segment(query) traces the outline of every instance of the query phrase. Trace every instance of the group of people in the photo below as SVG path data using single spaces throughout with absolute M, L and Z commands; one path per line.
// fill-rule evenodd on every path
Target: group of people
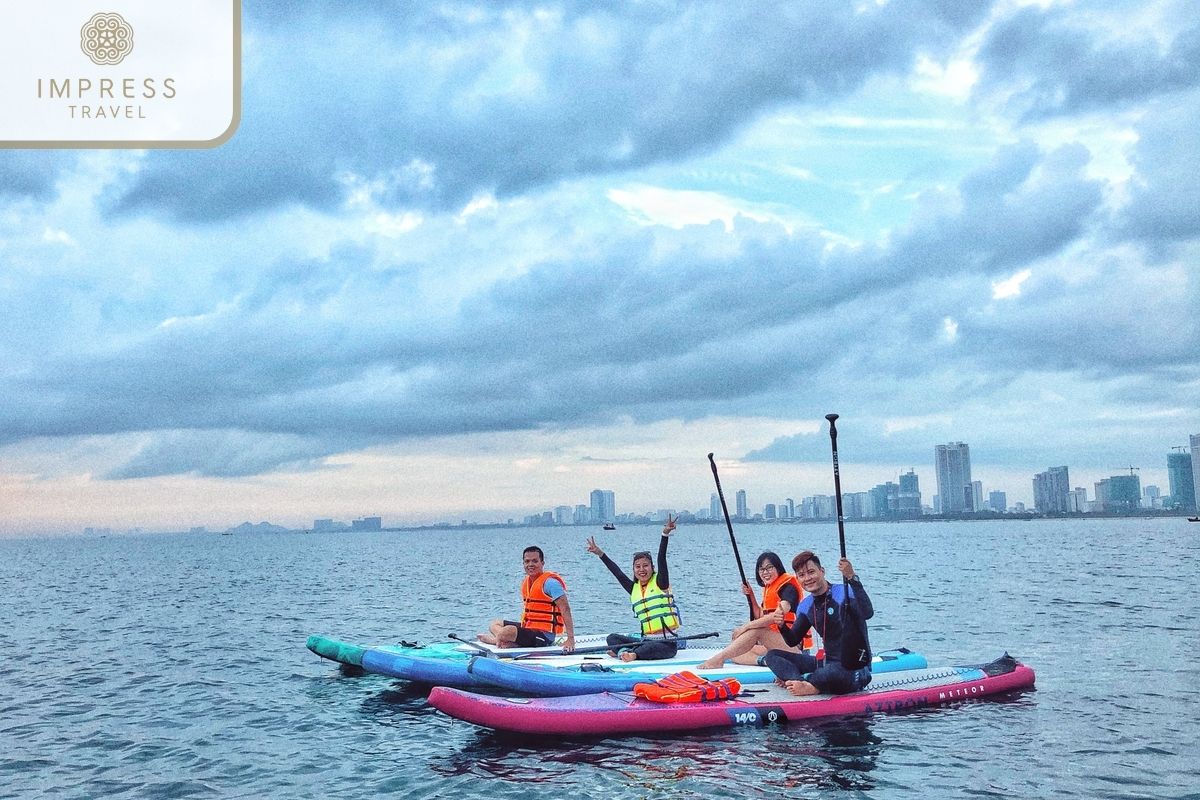
M 831 584 L 817 555 L 807 549 L 794 557 L 788 573 L 776 552 L 763 552 L 756 561 L 756 581 L 762 589 L 761 603 L 748 583 L 740 587 L 750 600 L 751 620 L 733 630 L 730 644 L 698 665 L 697 669 L 718 669 L 728 660 L 741 664 L 757 664 L 770 668 L 778 682 L 795 695 L 842 694 L 862 689 L 870 683 L 871 654 L 866 623 L 873 615 L 872 603 L 850 561 L 844 557 L 837 563 L 844 583 Z M 680 614 L 671 588 L 666 555 L 669 540 L 677 521 L 668 515 L 659 544 L 656 561 L 647 550 L 633 554 L 632 579 L 589 536 L 586 550 L 599 557 L 629 596 L 631 607 L 640 624 L 641 636 L 608 635 L 609 654 L 624 661 L 666 659 L 676 655 L 679 640 Z M 522 613 L 519 621 L 496 619 L 478 640 L 501 647 L 549 647 L 560 634 L 565 634 L 564 653 L 575 650 L 574 624 L 564 579 L 545 569 L 545 557 L 540 547 L 532 546 L 522 551 L 525 576 L 521 583 Z M 813 655 L 813 631 L 820 637 L 820 649 Z

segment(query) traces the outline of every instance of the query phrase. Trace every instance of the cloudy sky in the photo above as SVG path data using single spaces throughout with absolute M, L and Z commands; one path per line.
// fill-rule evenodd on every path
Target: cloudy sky
M 752 506 L 833 491 L 824 413 L 838 411 L 844 490 L 864 490 L 914 466 L 930 503 L 935 443 L 968 441 L 977 479 L 1030 503 L 1032 474 L 1063 463 L 1084 487 L 1131 464 L 1166 493 L 1166 454 L 1200 430 L 1200 27 L 1190 1 L 810 0 L 775 3 L 627 2 L 274 3 L 244 0 L 243 122 L 231 142 L 210 151 L 0 151 L 0 533 L 72 531 L 90 525 L 159 529 L 381 514 L 387 523 L 498 519 L 586 501 L 591 488 L 613 488 L 619 511 L 704 507 L 713 486 L 705 454 L 716 451 L 726 491 L 746 487 Z

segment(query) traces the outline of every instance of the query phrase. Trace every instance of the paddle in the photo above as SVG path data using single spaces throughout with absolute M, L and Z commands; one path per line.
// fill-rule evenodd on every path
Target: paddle
M 846 558 L 846 551 L 842 495 L 840 484 L 840 476 L 837 443 L 837 432 L 835 422 L 839 417 L 835 412 L 825 416 L 830 424 L 829 434 L 831 439 L 836 508 L 841 558 Z M 847 581 L 843 575 L 843 584 Z
M 461 637 L 451 632 L 447 637 L 460 642 L 480 651 L 488 657 L 495 658 L 508 657 L 487 648 L 475 642 Z M 606 652 L 613 648 L 607 645 L 574 649 L 570 654 L 585 654 Z M 679 637 L 672 637 L 669 641 L 683 641 L 709 638 L 719 636 L 718 631 Z M 533 657 L 541 657 L 549 655 L 570 655 L 563 650 L 558 653 L 543 652 L 539 653 L 522 653 L 510 657 L 514 659 Z
M 740 575 L 743 585 L 749 588 L 749 584 L 744 571 L 727 507 L 714 458 L 714 454 L 710 452 L 708 455 L 722 510 Z M 747 594 L 747 600 L 752 620 L 754 615 L 754 598 Z
M 847 613 L 852 617 L 858 642 L 863 646 L 859 649 L 858 658 L 868 656 L 867 664 L 869 664 L 869 647 L 865 623 L 859 615 L 856 608 L 850 606 L 850 591 L 847 578 L 843 573 L 843 594 L 844 600 L 841 607 L 843 632 L 841 660 L 844 666 L 847 662 L 846 653 L 856 648 L 848 645 L 850 638 L 846 623 Z M 825 415 L 830 424 L 829 433 L 831 440 L 835 496 L 841 558 L 846 558 L 846 550 L 843 507 L 837 444 L 837 432 L 835 423 L 839 416 L 835 413 Z
M 581 654 L 605 652 L 617 649 L 606 645 L 574 649 L 571 654 Z M 682 641 L 709 638 L 719 636 L 718 631 L 711 632 L 680 637 L 672 637 L 665 641 Z M 630 645 L 620 645 L 626 647 Z M 529 654 L 532 656 L 536 654 Z
M 498 656 L 494 652 L 475 641 L 468 640 L 461 637 L 454 633 L 448 633 L 448 638 L 461 642 L 479 651 L 489 658 L 497 658 Z

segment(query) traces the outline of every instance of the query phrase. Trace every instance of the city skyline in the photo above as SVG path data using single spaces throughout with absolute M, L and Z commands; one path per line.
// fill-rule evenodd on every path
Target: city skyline
M 623 509 L 702 504 L 711 491 L 706 453 L 715 452 L 727 487 L 758 487 L 771 503 L 832 492 L 824 414 L 838 412 L 844 485 L 867 491 L 913 466 L 926 495 L 935 493 L 931 454 L 937 443 L 970 442 L 972 505 L 997 488 L 1032 506 L 1031 475 L 1065 463 L 1075 485 L 1089 487 L 1132 464 L 1145 485 L 1169 486 L 1165 455 L 1200 430 L 1200 220 L 1195 195 L 1200 99 L 1192 5 L 1175 0 L 1010 0 L 829 3 L 367 3 L 353 15 L 326 4 L 243 4 L 242 122 L 228 143 L 209 149 L 0 150 L 0 536 L 108 527 L 176 530 L 271 518 L 289 526 L 370 514 L 399 522 L 518 517 L 611 487 Z
M 976 505 L 972 511 L 941 511 L 938 496 L 921 492 L 919 475 L 912 466 L 897 475 L 898 483 L 888 480 L 868 490 L 843 489 L 846 520 L 899 519 L 985 512 L 1025 514 L 1100 513 L 1140 510 L 1179 510 L 1183 513 L 1195 513 L 1194 496 L 1172 492 L 1164 497 L 1156 484 L 1142 485 L 1132 466 L 1128 475 L 1111 475 L 1094 482 L 1090 495 L 1087 486 L 1073 486 L 1065 464 L 1031 475 L 1033 503 L 1018 500 L 1009 503 L 1007 490 L 988 487 L 985 502 L 982 481 L 973 481 L 965 488 L 972 489 Z M 672 502 L 656 508 L 617 513 L 614 490 L 593 488 L 588 494 L 588 504 L 563 505 L 508 517 L 487 518 L 468 512 L 453 521 L 447 518 L 422 520 L 411 525 L 441 527 L 460 525 L 592 525 L 639 518 L 661 521 L 669 513 L 681 513 L 703 520 L 722 520 L 724 516 L 717 491 L 710 493 L 708 505 Z M 834 497 L 829 494 L 806 495 L 799 493 L 776 502 L 763 501 L 760 512 L 751 504 L 751 490 L 734 488 L 735 503 L 729 514 L 734 521 L 817 519 L 834 518 Z M 410 527 L 406 524 L 382 525 L 380 516 L 360 516 L 347 524 L 331 518 L 314 519 L 311 531 L 352 531 Z M 1200 487 L 1200 476 L 1191 472 L 1192 453 L 1186 453 L 1187 480 L 1184 484 L 1179 452 L 1167 454 L 1171 486 Z M 955 442 L 935 447 L 935 476 L 946 450 L 969 454 L 969 443 Z M 1200 434 L 1188 437 L 1193 452 L 1200 453 Z M 83 533 L 113 532 L 113 528 L 88 526 Z M 192 532 L 207 530 L 207 526 L 189 526 Z M 1161 504 L 1164 499 L 1175 501 L 1170 505 Z M 1180 474 L 1171 471 L 1173 461 Z

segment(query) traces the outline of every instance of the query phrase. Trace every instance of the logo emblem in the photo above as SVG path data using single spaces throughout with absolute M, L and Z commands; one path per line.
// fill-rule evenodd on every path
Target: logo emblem
M 97 65 L 118 65 L 133 49 L 133 29 L 118 13 L 96 13 L 81 27 L 81 50 Z

